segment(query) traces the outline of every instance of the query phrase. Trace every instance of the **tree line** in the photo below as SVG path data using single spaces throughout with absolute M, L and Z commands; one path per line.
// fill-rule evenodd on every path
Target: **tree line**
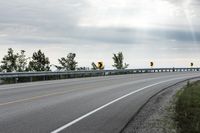
M 50 64 L 50 61 L 48 57 L 40 50 L 37 50 L 39 51 L 33 53 L 32 57 L 28 57 L 25 55 L 26 51 L 24 49 L 17 53 L 16 54 L 12 48 L 9 48 L 6 55 L 3 58 L 0 65 L 0 72 L 26 72 L 47 71 L 51 71 L 51 66 L 55 66 L 58 71 L 68 71 L 81 70 L 85 70 L 88 68 L 84 67 L 78 67 L 78 63 L 75 59 L 76 55 L 75 53 L 70 53 L 65 57 L 63 57 L 59 59 L 58 60 L 59 65 L 54 65 Z M 112 66 L 116 69 L 124 69 L 128 68 L 129 64 L 123 63 L 124 59 L 123 53 L 121 52 L 116 53 L 118 54 L 113 54 L 113 56 L 112 58 L 114 63 Z M 100 69 L 93 61 L 92 64 L 92 70 L 96 70 Z

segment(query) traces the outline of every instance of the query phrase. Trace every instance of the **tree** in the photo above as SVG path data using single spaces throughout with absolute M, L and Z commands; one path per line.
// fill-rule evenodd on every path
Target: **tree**
M 2 63 L 1 67 L 2 71 L 9 72 L 16 72 L 17 70 L 17 64 L 16 64 L 18 56 L 17 54 L 14 54 L 14 52 L 12 48 L 9 48 L 7 53 L 8 54 L 4 56 L 2 61 L 0 62 Z
M 114 55 L 113 58 L 114 63 L 113 67 L 115 67 L 117 69 L 125 69 L 130 65 L 125 63 L 123 65 L 123 62 L 124 58 L 122 52 L 120 52 L 116 54 L 112 54 Z
M 92 70 L 98 70 L 98 68 L 94 62 L 91 63 L 92 67 Z
M 28 67 L 27 69 L 27 60 L 30 58 L 26 58 L 25 51 L 23 50 L 21 50 L 20 54 L 16 54 L 18 55 L 17 61 L 16 65 L 17 63 L 17 70 L 18 72 L 22 72 L 27 71 Z
M 80 67 L 76 68 L 78 71 L 88 71 L 89 69 L 89 67 Z
M 0 72 L 2 72 L 2 69 L 0 65 Z
M 29 71 L 50 71 L 50 62 L 48 57 L 46 57 L 44 53 L 43 54 L 41 50 L 38 50 L 38 52 L 34 52 L 32 57 L 32 61 L 29 62 L 29 68 L 28 66 Z
M 55 64 L 55 67 L 59 70 L 66 70 L 64 71 L 72 70 L 76 70 L 76 69 L 78 62 L 75 61 L 76 54 L 74 53 L 70 53 L 66 56 L 68 57 L 63 57 L 60 59 L 58 59 L 59 63 L 61 66 L 56 66 Z

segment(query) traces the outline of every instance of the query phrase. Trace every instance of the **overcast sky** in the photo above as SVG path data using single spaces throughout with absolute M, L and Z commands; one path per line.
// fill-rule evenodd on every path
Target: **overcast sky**
M 52 64 L 58 64 L 57 59 L 66 55 L 70 52 L 75 52 L 77 55 L 76 59 L 79 63 L 79 66 L 90 66 L 91 62 L 103 61 L 107 69 L 111 69 L 113 63 L 112 58 L 112 54 L 121 51 L 124 53 L 125 61 L 130 64 L 130 68 L 149 67 L 149 61 L 155 61 L 155 67 L 188 67 L 190 62 L 194 62 L 196 66 L 200 66 L 200 0 L 0 0 L 0 59 L 6 54 L 8 48 L 12 47 L 16 52 L 22 49 L 27 51 L 27 55 L 31 56 L 34 51 L 41 49 L 49 57 Z

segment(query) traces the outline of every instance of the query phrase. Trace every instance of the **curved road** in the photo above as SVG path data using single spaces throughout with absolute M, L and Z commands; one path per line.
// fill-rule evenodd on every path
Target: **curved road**
M 196 72 L 176 72 L 172 73 L 156 73 L 142 74 L 124 75 L 101 77 L 74 79 L 51 81 L 29 83 L 10 85 L 4 85 L 0 86 L 0 133 L 56 133 L 60 132 L 67 133 L 119 133 L 121 130 L 142 105 L 154 94 L 160 90 L 176 83 L 180 81 L 194 77 L 200 76 L 200 73 Z

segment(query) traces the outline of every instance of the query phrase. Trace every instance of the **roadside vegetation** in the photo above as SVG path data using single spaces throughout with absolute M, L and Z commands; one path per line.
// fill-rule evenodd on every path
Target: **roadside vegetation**
M 120 52 L 116 54 L 113 54 L 113 59 L 114 63 L 113 67 L 115 67 L 117 69 L 124 69 L 128 68 L 129 64 L 125 63 L 123 64 L 124 57 L 122 52 Z
M 21 50 L 21 51 L 16 53 L 12 48 L 9 48 L 6 55 L 3 58 L 0 62 L 0 72 L 28 72 L 47 71 L 52 71 L 51 67 L 55 67 L 57 69 L 54 71 L 70 71 L 89 70 L 100 70 L 104 69 L 104 65 L 102 68 L 103 62 L 102 63 L 101 68 L 97 67 L 100 65 L 98 65 L 93 62 L 92 61 L 91 67 L 93 68 L 85 67 L 78 67 L 78 63 L 75 58 L 76 58 L 76 53 L 70 53 L 65 56 L 58 59 L 58 65 L 51 64 L 50 61 L 49 57 L 46 56 L 45 53 L 40 50 L 40 49 L 32 54 L 32 57 L 26 57 L 26 52 L 25 50 Z M 123 53 L 121 52 L 116 53 L 118 54 L 113 54 L 113 58 L 112 56 L 113 62 L 113 67 L 116 69 L 124 69 L 128 68 L 128 64 L 123 64 L 124 58 Z
M 65 56 L 58 59 L 58 65 L 51 64 L 50 58 L 46 56 L 46 54 L 39 49 L 39 50 L 33 53 L 31 57 L 27 57 L 26 55 L 26 51 L 25 50 L 21 50 L 18 52 L 15 51 L 11 48 L 9 48 L 7 52 L 1 60 L 0 58 L 0 73 L 15 72 L 37 72 L 58 71 L 63 71 L 61 72 L 68 71 L 76 71 L 97 70 L 103 70 L 104 66 L 103 62 L 97 62 L 99 63 L 92 62 L 91 67 L 91 68 L 83 66 L 83 67 L 78 66 L 78 62 L 76 60 L 76 53 L 66 53 L 66 55 Z M 6 78 L 0 77 L 0 84 L 14 83 L 35 81 L 48 80 L 62 79 L 71 78 L 82 77 L 82 75 L 66 75 L 64 76 L 38 76 L 27 78 L 28 77 L 10 78 Z M 121 51 L 116 54 L 113 54 L 113 64 L 114 69 L 124 69 L 128 68 L 128 64 L 123 64 L 124 57 Z M 84 77 L 91 76 L 89 75 L 84 75 Z
M 197 81 L 193 83 L 188 82 L 186 86 L 181 90 L 177 93 L 177 98 L 175 110 L 176 114 L 175 115 L 175 119 L 178 123 L 178 133 L 200 133 L 200 81 Z

